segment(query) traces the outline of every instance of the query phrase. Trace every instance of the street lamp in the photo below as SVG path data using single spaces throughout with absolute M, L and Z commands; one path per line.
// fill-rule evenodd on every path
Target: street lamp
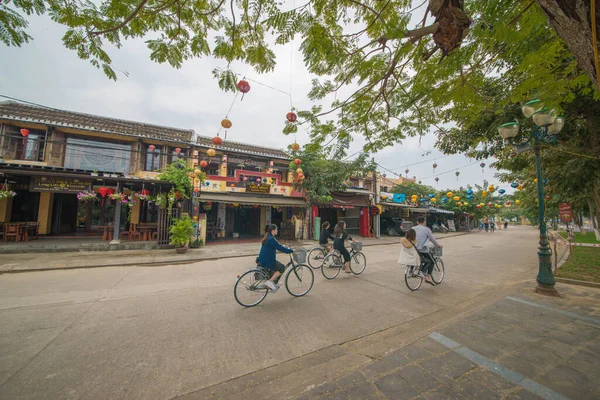
M 564 117 L 556 115 L 553 110 L 549 111 L 540 100 L 534 100 L 525 104 L 522 108 L 523 114 L 528 118 L 532 118 L 534 124 L 532 132 L 518 140 L 515 140 L 519 134 L 519 124 L 515 122 L 503 124 L 498 129 L 500 136 L 516 148 L 518 154 L 532 149 L 532 142 L 536 161 L 536 169 L 539 210 L 539 249 L 538 253 L 539 267 L 537 278 L 538 285 L 535 289 L 537 293 L 557 296 L 558 292 L 555 288 L 555 280 L 552 272 L 551 255 L 544 216 L 545 212 L 545 206 L 543 188 L 543 181 L 540 157 L 540 147 L 542 142 L 553 144 L 557 144 L 557 134 L 564 128 Z

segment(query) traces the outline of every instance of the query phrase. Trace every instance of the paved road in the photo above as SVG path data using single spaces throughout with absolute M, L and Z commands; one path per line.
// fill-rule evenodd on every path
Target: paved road
M 342 274 L 333 281 L 326 281 L 318 272 L 314 288 L 308 296 L 296 300 L 283 291 L 269 296 L 258 308 L 242 309 L 233 299 L 232 286 L 237 274 L 252 263 L 252 258 L 227 259 L 166 267 L 133 267 L 41 272 L 0 276 L 0 399 L 71 399 L 124 398 L 169 399 L 336 344 L 341 343 L 406 322 L 460 303 L 499 285 L 534 278 L 536 271 L 536 230 L 523 227 L 487 234 L 481 232 L 443 240 L 447 275 L 443 284 L 435 288 L 427 286 L 414 293 L 408 292 L 396 262 L 398 245 L 376 246 L 364 248 L 369 262 L 365 273 L 359 277 Z

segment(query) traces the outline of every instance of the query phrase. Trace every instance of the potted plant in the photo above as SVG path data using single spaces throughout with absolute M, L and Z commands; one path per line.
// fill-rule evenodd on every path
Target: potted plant
M 95 176 L 94 177 L 100 176 L 99 175 L 97 170 L 93 170 L 93 173 L 92 171 L 91 176 Z
M 190 240 L 191 236 L 193 232 L 193 224 L 191 219 L 187 216 L 180 218 L 175 220 L 175 222 L 170 228 L 170 244 L 175 246 L 177 254 L 182 254 L 186 252 L 188 248 L 188 244 Z

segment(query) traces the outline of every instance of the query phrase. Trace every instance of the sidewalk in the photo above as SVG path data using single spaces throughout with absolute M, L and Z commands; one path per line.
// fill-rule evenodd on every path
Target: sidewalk
M 53 253 L 13 253 L 0 255 L 0 273 L 10 273 L 64 269 L 133 266 L 155 266 L 192 263 L 200 261 L 237 257 L 257 256 L 260 249 L 260 240 L 255 243 L 243 243 L 229 242 L 225 244 L 213 244 L 197 249 L 189 249 L 187 253 L 180 255 L 176 254 L 174 249 L 154 250 L 92 251 L 88 251 Z M 360 238 L 364 246 L 382 245 L 399 243 L 400 237 L 383 236 L 379 239 L 371 238 Z M 308 249 L 317 246 L 317 241 L 301 241 L 281 242 L 293 247 L 301 247 Z M 435 234 L 439 239 L 466 234 L 466 232 L 454 232 L 445 234 Z
M 351 342 L 333 346 L 282 364 L 180 397 L 184 400 L 203 399 L 244 399 L 253 398 L 276 399 L 492 399 L 598 399 L 600 395 L 600 290 L 566 285 L 559 285 L 560 299 L 533 294 L 533 283 L 521 284 L 509 289 L 499 289 L 490 301 L 487 294 L 470 302 L 471 311 L 460 305 L 457 310 L 444 310 L 443 315 L 431 315 Z

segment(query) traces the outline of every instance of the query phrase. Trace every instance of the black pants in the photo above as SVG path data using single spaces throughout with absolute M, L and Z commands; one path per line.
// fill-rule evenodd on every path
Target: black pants
M 423 264 L 424 264 L 423 269 L 424 272 L 430 275 L 432 274 L 434 266 L 434 261 L 430 253 L 425 253 L 419 252 L 420 257 L 421 256 Z
M 335 249 L 339 251 L 342 256 L 344 260 L 344 262 L 349 262 L 351 261 L 351 257 L 348 251 L 345 247 L 337 248 L 334 247 Z

